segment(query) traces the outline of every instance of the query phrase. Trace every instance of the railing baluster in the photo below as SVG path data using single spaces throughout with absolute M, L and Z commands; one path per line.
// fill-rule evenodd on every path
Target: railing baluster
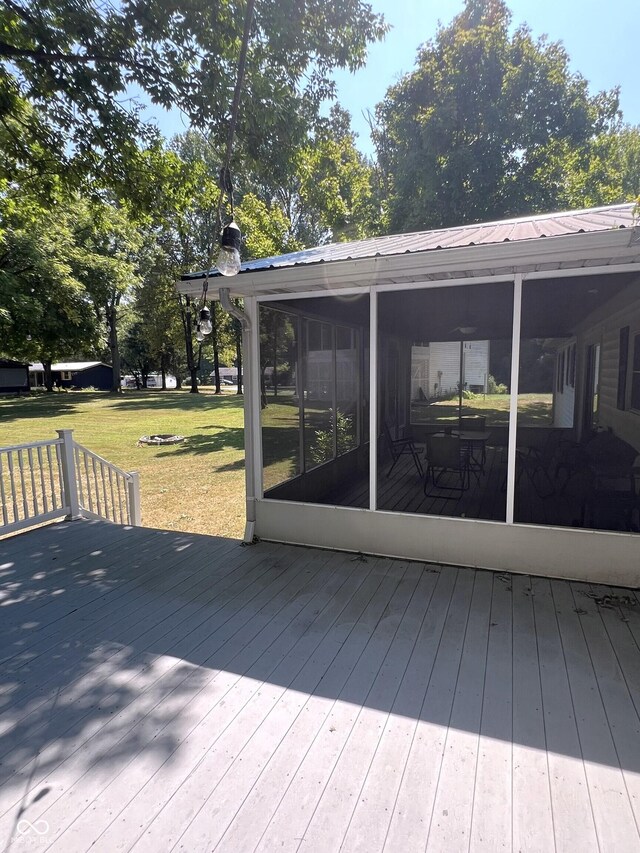
M 7 455 L 8 459 L 8 465 L 10 480 L 11 492 L 13 511 L 13 521 L 16 522 L 19 520 L 19 513 L 17 499 L 17 493 L 15 483 L 14 470 L 13 455 L 10 450 Z
M 42 492 L 42 500 L 44 513 L 48 513 L 48 502 L 46 492 L 46 486 L 44 472 L 44 465 L 43 461 L 42 446 L 37 446 L 37 454 L 40 476 L 40 484 Z
M 118 473 L 117 478 L 117 485 L 119 506 L 120 522 L 124 524 L 125 522 L 123 509 L 122 496 L 121 485 L 122 487 L 122 478 Z
M 74 450 L 76 466 L 77 478 L 79 497 L 81 507 L 84 506 L 84 494 L 82 472 L 80 462 L 80 452 L 78 447 L 76 446 Z
M 89 466 L 88 455 L 85 453 L 83 453 L 84 461 L 84 466 L 86 478 L 87 493 L 88 497 L 89 507 L 90 512 L 94 511 L 93 499 L 90 479 L 89 470 Z
M 104 514 L 105 518 L 110 519 L 107 492 L 106 484 L 105 467 L 105 463 L 101 461 L 100 463 L 100 475 L 102 483 L 102 487 L 104 504 Z
M 60 500 L 61 509 L 65 507 L 64 482 L 62 467 L 62 444 L 56 444 L 56 457 L 58 473 L 58 492 Z
M 97 514 L 101 515 L 100 493 L 99 488 L 96 467 L 96 460 L 92 457 L 91 461 L 92 463 L 94 486 L 95 484 L 95 493 L 97 508 Z
M 111 504 L 113 520 L 115 522 L 117 522 L 116 506 L 115 504 L 113 482 L 113 471 L 110 466 L 108 470 L 109 474 L 109 482 L 111 498 Z
M 32 448 L 27 448 L 27 457 L 30 471 L 31 489 L 32 489 L 33 515 L 36 516 L 39 514 L 35 479 L 34 464 Z
M 2 513 L 3 521 L 4 525 L 8 525 L 8 517 L 6 501 L 6 497 L 4 481 L 4 472 L 2 462 L 2 456 L 0 453 L 0 498 L 2 505 Z
M 58 508 L 57 491 L 55 487 L 54 474 L 54 469 L 51 451 L 51 445 L 47 445 L 46 449 L 47 459 L 49 470 L 49 475 L 51 490 L 52 505 L 54 510 Z
M 17 452 L 22 492 L 22 501 L 24 513 L 24 518 L 27 519 L 30 517 L 27 499 L 27 491 L 25 481 L 23 452 L 21 448 Z

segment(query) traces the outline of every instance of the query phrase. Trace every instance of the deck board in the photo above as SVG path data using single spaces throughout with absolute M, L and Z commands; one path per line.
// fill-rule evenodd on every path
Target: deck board
M 597 597 L 636 593 L 575 583 L 397 561 L 265 543 L 246 548 L 232 540 L 77 521 L 44 528 L 0 541 L 0 631 L 3 674 L 0 698 L 0 839 L 54 851 L 269 851 L 273 850 L 330 851 L 636 851 L 640 846 L 640 606 L 605 606 Z M 418 498 L 389 477 L 384 493 L 399 505 Z M 498 484 L 502 469 L 491 461 L 486 475 Z

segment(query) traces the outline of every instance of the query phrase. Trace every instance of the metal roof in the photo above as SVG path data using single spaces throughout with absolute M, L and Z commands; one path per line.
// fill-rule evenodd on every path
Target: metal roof
M 95 366 L 102 365 L 108 367 L 110 366 L 98 361 L 87 361 L 83 362 L 69 362 L 55 363 L 51 365 L 51 370 L 58 372 L 62 371 L 73 372 L 80 372 Z M 31 372 L 44 371 L 43 363 L 32 363 L 29 368 Z
M 277 256 L 245 262 L 242 266 L 241 274 L 275 269 L 359 259 L 402 255 L 448 249 L 525 241 L 541 238 L 557 237 L 590 232 L 601 232 L 632 227 L 638 223 L 634 213 L 635 203 L 628 203 L 603 207 L 539 215 L 485 223 L 404 234 L 391 235 L 344 243 L 335 243 Z M 183 282 L 205 278 L 205 270 L 181 276 Z M 208 275 L 215 278 L 220 274 L 214 268 Z

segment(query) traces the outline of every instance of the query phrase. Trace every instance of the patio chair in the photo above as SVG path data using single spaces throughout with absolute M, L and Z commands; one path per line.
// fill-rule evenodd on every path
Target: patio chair
M 459 420 L 459 430 L 462 432 L 484 432 L 486 428 L 486 416 L 461 416 Z M 470 463 L 475 466 L 476 470 L 480 470 L 484 474 L 484 467 L 486 463 L 486 447 L 484 442 L 481 447 L 481 457 L 477 461 L 471 451 Z
M 424 484 L 424 496 L 435 496 L 447 499 L 459 498 L 469 486 L 469 454 L 467 450 L 457 437 L 453 436 L 444 435 L 440 436 L 429 436 L 427 444 L 427 469 Z M 459 485 L 455 486 L 447 485 L 440 485 L 441 478 L 448 473 L 457 474 Z M 448 495 L 437 494 L 433 492 L 426 492 L 430 477 L 433 481 L 433 486 L 439 490 L 445 490 L 453 493 Z
M 598 476 L 597 472 L 592 472 L 593 488 L 586 498 L 585 505 L 585 515 L 587 519 L 587 525 L 598 529 L 631 531 L 640 529 L 640 465 L 634 465 L 624 478 L 614 478 L 609 481 Z M 623 487 L 623 481 L 628 479 L 628 487 Z M 619 487 L 615 487 L 616 480 Z
M 552 430 L 547 436 L 544 444 L 541 448 L 533 447 L 517 451 L 518 463 L 517 482 L 523 474 L 526 474 L 539 498 L 544 499 L 556 493 L 556 485 L 555 480 L 559 458 L 560 447 L 563 440 L 563 433 L 559 430 Z M 542 487 L 538 484 L 541 479 L 547 490 L 542 491 Z
M 425 475 L 413 438 L 404 438 L 394 439 L 386 422 L 383 422 L 383 436 L 389 450 L 392 459 L 392 463 L 386 475 L 388 478 L 398 462 L 403 455 L 411 455 L 418 473 L 421 478 Z

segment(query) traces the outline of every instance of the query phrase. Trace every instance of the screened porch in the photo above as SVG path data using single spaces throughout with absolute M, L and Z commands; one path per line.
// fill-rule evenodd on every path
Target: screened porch
M 638 533 L 640 520 L 640 287 L 633 273 L 612 274 L 538 278 L 514 284 L 513 277 L 496 277 L 478 284 L 419 283 L 385 289 L 375 294 L 375 306 L 370 294 L 265 301 L 259 305 L 262 460 L 264 498 L 433 516 Z M 371 406 L 376 414 L 375 477 L 371 477 Z

